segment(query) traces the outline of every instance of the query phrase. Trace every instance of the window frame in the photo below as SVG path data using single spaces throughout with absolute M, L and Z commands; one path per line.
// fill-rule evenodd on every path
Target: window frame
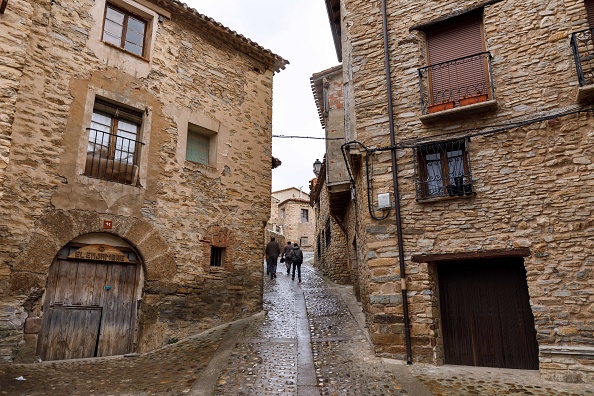
M 457 139 L 448 141 L 428 143 L 414 147 L 414 154 L 415 172 L 414 176 L 417 201 L 430 200 L 434 198 L 473 195 L 474 193 L 470 163 L 469 148 L 469 139 Z M 437 154 L 439 154 L 439 164 L 440 174 L 438 179 L 432 180 L 429 169 L 429 163 L 436 161 L 427 159 L 428 155 Z M 450 169 L 451 163 L 448 159 L 454 157 L 447 154 L 461 151 L 460 156 L 462 164 L 462 175 L 454 173 L 457 170 Z M 440 184 L 435 183 L 436 191 L 432 193 L 430 183 L 441 180 Z M 461 179 L 461 183 L 457 182 Z
M 188 123 L 187 127 L 186 136 L 184 160 L 196 164 L 203 166 L 211 167 L 215 167 L 217 155 L 217 139 L 218 135 L 217 132 L 210 130 L 209 129 L 192 123 Z M 208 147 L 207 148 L 208 154 L 207 163 L 188 158 L 189 143 L 192 134 L 198 135 L 198 136 L 207 140 Z
M 97 96 L 94 99 L 86 137 L 86 160 L 83 175 L 90 178 L 132 186 L 140 186 L 140 163 L 142 146 L 146 145 L 142 141 L 144 114 L 141 110 Z M 136 127 L 135 133 L 120 128 L 120 123 L 125 122 Z M 97 115 L 109 118 L 111 124 L 101 124 L 93 117 Z M 118 159 L 118 151 L 132 156 L 132 161 Z M 128 151 L 123 151 L 125 140 L 133 141 L 134 147 L 131 153 L 130 148 L 130 143 L 128 143 Z M 95 123 L 109 128 L 107 132 L 93 127 Z M 121 177 L 122 164 L 125 164 L 124 178 Z M 107 147 L 103 144 L 105 139 L 105 134 L 108 134 Z M 128 138 L 124 134 L 134 134 L 134 139 Z M 118 150 L 118 140 L 122 141 L 120 150 Z M 104 134 L 100 140 L 98 137 L 100 133 Z M 131 166 L 130 175 L 127 169 Z M 101 170 L 102 166 L 106 168 Z
M 106 1 L 104 9 L 103 22 L 102 28 L 100 33 L 101 41 L 105 44 L 121 50 L 131 55 L 145 59 L 147 58 L 147 50 L 148 34 L 150 22 L 147 18 L 141 16 L 134 12 L 128 10 L 117 5 L 112 2 Z M 107 13 L 109 7 L 116 11 L 124 14 L 124 20 L 122 26 L 122 34 L 119 45 L 117 45 L 104 39 L 107 19 Z M 128 22 L 130 17 L 138 20 L 144 23 L 144 30 L 142 34 L 142 39 L 141 54 L 137 54 L 127 49 L 126 48 L 128 29 Z
M 308 223 L 309 221 L 309 213 L 308 209 L 301 208 L 301 223 Z
M 223 268 L 224 266 L 225 259 L 226 253 L 226 248 L 222 247 L 212 246 L 211 244 L 210 257 L 210 267 L 213 268 Z

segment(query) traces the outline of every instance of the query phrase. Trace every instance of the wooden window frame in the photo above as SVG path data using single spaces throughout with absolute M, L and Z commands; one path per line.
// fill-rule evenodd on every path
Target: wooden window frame
M 468 145 L 468 139 L 458 139 L 450 141 L 426 144 L 417 148 L 415 152 L 417 167 L 417 173 L 415 176 L 417 187 L 417 199 L 429 199 L 438 197 L 458 195 L 470 195 L 472 192 L 472 179 L 470 169 L 470 163 Z M 452 152 L 462 150 L 461 158 L 462 156 L 463 176 L 457 176 L 467 180 L 463 185 L 470 185 L 470 191 L 468 194 L 463 190 L 460 194 L 451 190 L 451 185 L 450 180 L 452 176 L 449 168 L 448 153 Z M 426 155 L 440 153 L 441 185 L 437 193 L 431 193 L 429 187 L 429 178 L 428 163 Z M 441 149 L 445 146 L 445 150 Z
M 131 55 L 146 59 L 147 45 L 147 33 L 149 25 L 149 20 L 133 12 L 129 11 L 110 2 L 106 2 L 103 19 L 103 24 L 101 34 L 101 41 L 107 45 L 120 49 Z M 104 37 L 105 33 L 105 26 L 107 19 L 107 12 L 108 8 L 112 8 L 114 10 L 123 14 L 124 15 L 124 19 L 122 27 L 122 35 L 119 46 L 112 43 L 105 41 Z M 143 39 L 140 55 L 128 50 L 125 48 L 128 29 L 128 21 L 130 17 L 132 17 L 144 23 L 144 30 L 142 35 Z

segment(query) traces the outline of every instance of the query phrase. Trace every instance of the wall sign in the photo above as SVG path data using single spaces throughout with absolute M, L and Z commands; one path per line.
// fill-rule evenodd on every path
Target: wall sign
M 84 260 L 107 261 L 112 262 L 123 262 L 128 263 L 130 262 L 126 255 L 116 248 L 108 245 L 100 244 L 95 245 L 88 245 L 77 250 L 70 254 L 68 257 L 73 259 Z

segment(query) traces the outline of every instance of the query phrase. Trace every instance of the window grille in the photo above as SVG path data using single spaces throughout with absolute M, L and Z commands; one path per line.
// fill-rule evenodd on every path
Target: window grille
M 445 196 L 461 196 L 473 194 L 472 180 L 468 150 L 468 141 L 463 139 L 451 141 L 426 144 L 415 148 L 414 159 L 415 157 L 415 176 L 416 194 L 417 200 Z
M 130 185 L 138 185 L 138 167 L 140 155 L 140 150 L 143 144 L 138 140 L 142 118 L 142 114 L 97 100 L 95 104 L 90 125 L 85 170 L 85 176 Z
M 225 248 L 211 246 L 211 251 L 210 266 L 215 267 L 222 267 L 224 259 Z

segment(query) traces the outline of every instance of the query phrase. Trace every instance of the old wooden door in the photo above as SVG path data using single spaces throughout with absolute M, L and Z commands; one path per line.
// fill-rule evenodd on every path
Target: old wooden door
M 447 262 L 438 264 L 438 275 L 445 364 L 524 369 L 538 369 L 538 350 L 533 316 L 529 304 L 529 297 L 525 271 L 522 258 L 507 258 L 473 261 Z
M 131 351 L 136 308 L 135 299 L 137 266 L 133 263 L 121 263 L 98 261 L 82 261 L 63 259 L 57 259 L 50 269 L 44 307 L 42 326 L 38 343 L 38 354 L 42 360 L 58 360 L 123 354 Z

